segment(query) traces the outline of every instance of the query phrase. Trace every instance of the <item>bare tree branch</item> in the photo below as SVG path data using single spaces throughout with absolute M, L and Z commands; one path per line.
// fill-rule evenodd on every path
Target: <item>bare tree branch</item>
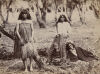
M 0 26 L 0 32 L 2 33 L 11 39 L 14 40 L 14 36 L 11 35 L 7 32 Z

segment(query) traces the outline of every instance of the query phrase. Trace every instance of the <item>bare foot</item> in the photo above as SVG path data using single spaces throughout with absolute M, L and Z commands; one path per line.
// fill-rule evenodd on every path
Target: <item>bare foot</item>
M 34 68 L 30 67 L 30 71 L 33 71 L 33 69 Z
M 26 68 L 24 72 L 27 73 L 28 71 Z

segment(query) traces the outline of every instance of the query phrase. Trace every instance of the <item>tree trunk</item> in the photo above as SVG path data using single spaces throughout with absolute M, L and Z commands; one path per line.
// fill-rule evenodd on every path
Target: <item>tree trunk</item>
M 42 16 L 42 20 L 46 23 L 46 10 L 43 8 L 41 12 Z
M 46 21 L 46 10 L 47 6 L 46 8 L 47 4 L 46 6 L 46 0 L 43 2 L 42 1 L 43 7 L 41 12 L 42 16 L 42 19 L 45 23 Z
M 14 57 L 16 58 L 20 58 L 21 56 L 21 48 L 19 42 L 19 40 L 17 39 L 15 39 L 14 44 Z
M 21 56 L 21 48 L 20 44 L 19 39 L 16 33 L 16 27 L 14 30 L 15 41 L 14 39 L 14 57 L 16 58 L 20 58 Z
M 38 1 L 36 7 L 37 7 L 37 11 L 36 15 L 37 21 L 39 25 L 40 28 L 45 28 L 46 26 L 46 24 L 45 19 L 46 21 L 45 16 L 46 18 L 46 13 L 44 12 L 43 3 L 44 2 Z M 39 11 L 41 12 L 41 16 L 43 17 L 40 17 Z
M 37 12 L 36 16 L 38 24 L 39 24 L 40 28 L 46 28 L 46 24 L 41 18 L 39 12 Z

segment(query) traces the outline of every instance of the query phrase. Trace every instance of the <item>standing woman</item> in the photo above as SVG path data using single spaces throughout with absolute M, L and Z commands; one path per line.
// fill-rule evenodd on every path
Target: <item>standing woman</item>
M 60 54 L 62 59 L 65 60 L 66 60 L 67 55 L 66 57 L 65 45 L 70 33 L 71 33 L 71 27 L 67 20 L 66 16 L 64 15 L 60 15 L 60 16 L 57 22 L 56 26 L 58 38 L 60 39 L 58 43 L 59 49 L 59 50 L 61 54 Z
M 18 39 L 17 40 L 19 44 L 17 45 L 19 45 L 18 49 L 20 46 L 21 52 L 20 50 L 21 57 L 25 67 L 25 71 L 27 72 L 28 70 L 27 66 L 28 66 L 27 61 L 28 57 L 30 61 L 30 71 L 32 71 L 32 62 L 33 58 L 34 60 L 37 64 L 39 67 L 40 69 L 41 67 L 41 63 L 43 62 L 40 62 L 40 58 L 37 51 L 35 47 L 35 43 L 34 30 L 33 25 L 30 14 L 29 15 L 29 10 L 25 9 L 23 9 L 19 15 L 18 22 L 18 24 L 16 26 L 16 30 L 15 31 Z

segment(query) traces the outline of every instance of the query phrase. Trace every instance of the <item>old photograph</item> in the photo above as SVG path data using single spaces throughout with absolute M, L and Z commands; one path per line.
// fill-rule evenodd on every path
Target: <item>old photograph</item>
M 100 74 L 100 22 L 100 0 L 0 0 L 0 74 Z

